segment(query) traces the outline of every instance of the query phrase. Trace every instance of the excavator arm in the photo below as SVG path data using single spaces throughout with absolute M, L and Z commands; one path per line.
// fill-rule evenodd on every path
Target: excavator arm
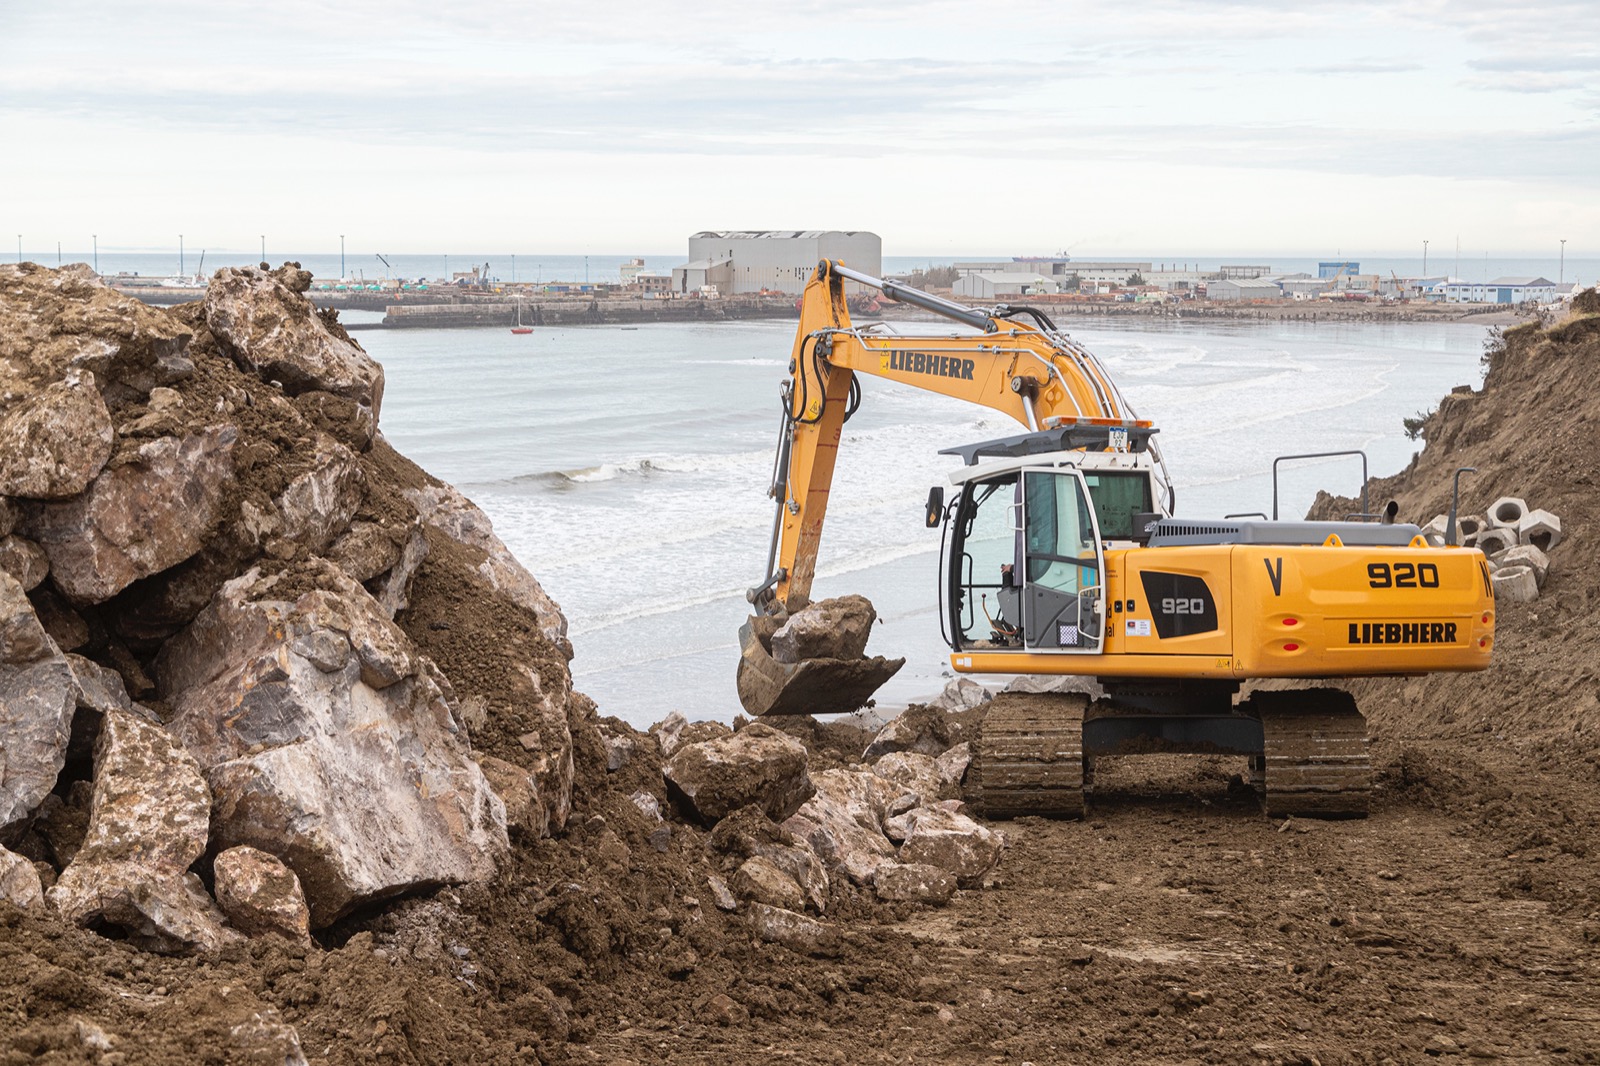
M 742 628 L 738 688 L 742 704 L 751 714 L 822 713 L 857 709 L 899 668 L 903 660 L 813 660 L 780 664 L 771 655 L 771 635 L 788 613 L 805 607 L 809 600 L 844 425 L 859 404 L 859 372 L 975 403 L 1009 415 L 1030 431 L 1060 430 L 1065 440 L 1081 427 L 1086 447 L 1126 446 L 1131 433 L 1155 454 L 1150 423 L 1138 421 L 1097 359 L 1058 330 L 1045 313 L 1029 308 L 976 309 L 857 272 L 824 259 L 805 288 L 790 365 L 781 393 L 782 418 L 771 492 L 776 507 L 765 580 L 747 594 L 758 613 Z M 888 332 L 877 326 L 857 327 L 851 322 L 844 289 L 846 280 L 879 290 L 891 299 L 941 314 L 969 330 L 914 336 Z
M 971 402 L 1004 413 L 1032 431 L 1080 425 L 1098 427 L 1103 439 L 1106 427 L 1149 430 L 1151 424 L 1137 420 L 1098 360 L 1059 331 L 1044 313 L 1028 308 L 976 309 L 866 275 L 824 259 L 803 291 L 800 319 L 783 394 L 783 417 L 772 494 L 778 501 L 766 581 L 751 593 L 752 602 L 770 611 L 799 609 L 809 598 L 843 427 L 859 400 L 856 373 L 867 374 Z M 923 307 L 979 332 L 914 336 L 877 332 L 852 326 L 844 292 L 845 280 L 878 289 L 892 300 Z

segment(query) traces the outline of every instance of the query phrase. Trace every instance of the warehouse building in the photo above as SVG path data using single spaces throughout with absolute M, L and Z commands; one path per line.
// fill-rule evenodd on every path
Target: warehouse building
M 697 291 L 703 285 L 716 285 L 719 294 L 769 292 L 800 294 L 821 259 L 836 260 L 853 269 L 875 277 L 882 276 L 881 237 L 868 231 L 812 231 L 702 231 L 689 237 L 688 262 L 673 269 L 673 290 L 679 294 Z
M 1281 299 L 1283 294 L 1276 283 L 1259 279 L 1225 279 L 1208 282 L 1206 292 L 1207 298 L 1214 301 L 1240 301 L 1266 299 Z
M 1456 302 L 1514 304 L 1526 302 L 1550 303 L 1557 299 L 1557 286 L 1543 277 L 1521 276 L 1506 276 L 1484 283 L 1473 283 L 1454 281 L 1443 286 L 1445 302 Z
M 954 296 L 986 301 L 1002 297 L 1028 295 L 1051 294 L 1058 291 L 1055 282 L 1037 273 L 1025 272 L 1007 272 L 1003 273 L 969 273 L 957 279 L 953 288 Z

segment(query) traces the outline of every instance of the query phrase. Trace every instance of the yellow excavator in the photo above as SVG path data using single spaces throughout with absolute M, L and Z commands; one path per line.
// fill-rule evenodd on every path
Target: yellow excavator
M 1151 422 L 1138 419 L 1098 360 L 1034 307 L 1006 305 L 980 310 L 823 260 L 806 286 L 787 379 L 781 389 L 782 422 L 771 493 L 777 501 L 766 579 L 748 594 L 757 611 L 741 631 L 740 699 L 750 714 L 836 713 L 857 709 L 901 664 L 881 659 L 778 662 L 771 654 L 771 635 L 787 617 L 808 604 L 843 425 L 861 402 L 857 374 L 865 373 L 983 405 L 1014 417 L 1027 432 L 950 449 L 961 461 L 949 504 L 938 486 L 929 495 L 926 524 L 943 528 L 939 615 L 955 672 L 1081 676 L 1096 680 L 1106 695 L 1004 693 L 990 705 L 976 747 L 968 789 L 987 816 L 1080 815 L 1095 756 L 1152 752 L 1248 755 L 1252 778 L 1272 815 L 1363 816 L 1371 779 L 1365 722 L 1348 693 L 1334 687 L 1264 688 L 1238 700 L 1241 682 L 1482 670 L 1494 644 L 1495 602 L 1484 555 L 1456 545 L 1454 507 L 1444 545 L 1430 542 L 1416 525 L 1394 523 L 1395 507 L 1338 521 L 1277 521 L 1275 462 L 1273 514 L 1204 520 L 1172 517 L 1174 495 Z M 846 281 L 947 318 L 965 328 L 911 337 L 877 324 L 853 326 L 846 303 Z

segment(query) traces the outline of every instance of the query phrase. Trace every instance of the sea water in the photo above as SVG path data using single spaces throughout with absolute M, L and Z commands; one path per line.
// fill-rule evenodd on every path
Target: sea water
M 734 689 L 738 628 L 749 610 L 743 592 L 763 579 L 774 506 L 767 496 L 779 424 L 779 392 L 793 339 L 792 320 L 541 329 L 520 337 L 501 329 L 368 331 L 357 338 L 386 368 L 383 430 L 398 449 L 481 504 L 501 537 L 563 607 L 569 620 L 575 683 L 607 713 L 645 726 L 671 712 L 727 720 L 740 711 Z M 1102 359 L 1139 416 L 1155 421 L 1176 489 L 1177 514 L 1193 517 L 1271 510 L 1274 456 L 1362 448 L 1374 477 L 1395 473 L 1422 444 L 1405 437 L 1401 420 L 1431 407 L 1454 386 L 1479 383 L 1485 327 L 1454 323 L 1191 321 L 1067 319 L 1068 332 Z M 1011 420 L 976 406 L 863 376 L 861 409 L 845 428 L 813 593 L 816 598 L 858 591 L 872 599 L 882 619 L 869 650 L 909 660 L 879 698 L 887 706 L 936 694 L 950 673 L 937 613 L 938 531 L 925 528 L 922 511 L 930 486 L 944 483 L 957 462 L 940 449 L 1021 431 Z M 1279 484 L 1281 516 L 1300 517 L 1320 487 L 1351 497 L 1361 488 L 1361 460 L 1349 458 L 1285 465 Z M 949 332 L 943 323 L 900 322 L 901 332 Z

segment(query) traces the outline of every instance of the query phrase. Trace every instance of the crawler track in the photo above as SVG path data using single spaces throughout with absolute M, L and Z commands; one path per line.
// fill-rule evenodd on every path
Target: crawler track
M 1371 771 L 1365 720 L 1348 693 L 1335 689 L 1320 688 L 1256 693 L 1240 706 L 1261 719 L 1264 737 L 1265 810 L 1274 817 L 1293 815 L 1325 818 L 1366 817 L 1371 787 Z
M 1032 815 L 1075 818 L 1084 816 L 1084 769 L 1082 725 L 1089 698 L 1078 694 L 1041 694 L 1003 693 L 991 702 L 977 743 L 969 780 L 978 806 L 985 817 L 993 819 Z

